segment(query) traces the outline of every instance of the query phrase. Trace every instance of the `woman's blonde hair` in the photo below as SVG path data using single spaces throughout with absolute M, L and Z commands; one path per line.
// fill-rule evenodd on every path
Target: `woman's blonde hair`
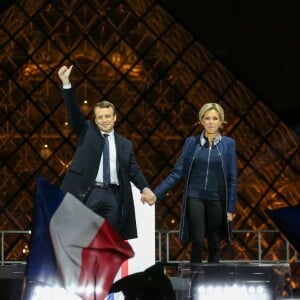
M 221 105 L 217 103 L 205 103 L 201 108 L 199 112 L 199 120 L 202 121 L 204 116 L 206 112 L 211 110 L 214 109 L 219 115 L 220 119 L 222 123 L 223 124 L 228 123 L 225 120 L 224 111 Z

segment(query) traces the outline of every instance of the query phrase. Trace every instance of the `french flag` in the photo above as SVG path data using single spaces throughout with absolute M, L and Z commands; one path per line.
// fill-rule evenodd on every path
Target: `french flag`
M 65 192 L 49 183 L 42 177 L 37 178 L 35 209 L 29 255 L 25 274 L 27 280 L 38 282 L 52 286 L 57 285 L 61 286 L 71 294 L 79 296 L 82 300 L 103 300 L 108 294 L 110 288 L 123 262 L 135 255 L 130 244 L 119 236 L 105 219 L 94 213 L 71 194 Z

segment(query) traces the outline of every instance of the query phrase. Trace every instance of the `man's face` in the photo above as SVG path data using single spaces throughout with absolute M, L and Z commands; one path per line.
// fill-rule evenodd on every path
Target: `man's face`
M 96 107 L 94 112 L 95 114 L 95 122 L 99 129 L 104 132 L 107 133 L 111 132 L 114 126 L 116 119 L 116 115 L 114 115 L 113 110 L 111 107 L 106 108 L 102 108 Z

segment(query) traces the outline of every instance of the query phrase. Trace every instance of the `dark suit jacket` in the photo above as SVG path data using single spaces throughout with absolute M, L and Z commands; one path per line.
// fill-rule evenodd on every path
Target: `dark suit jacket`
M 65 191 L 71 193 L 76 197 L 83 201 L 89 193 L 96 178 L 104 143 L 104 139 L 94 121 L 86 120 L 74 96 L 73 89 L 62 89 L 63 97 L 71 125 L 77 137 L 77 145 L 75 153 L 71 163 L 63 180 L 61 188 Z M 122 212 L 120 216 L 120 223 L 122 224 L 124 233 L 122 237 L 125 239 L 137 238 L 137 232 L 135 215 L 133 198 L 131 186 L 131 181 L 140 191 L 145 187 L 149 187 L 149 184 L 143 174 L 135 158 L 132 142 L 115 132 L 115 136 L 117 157 L 117 171 L 122 201 Z

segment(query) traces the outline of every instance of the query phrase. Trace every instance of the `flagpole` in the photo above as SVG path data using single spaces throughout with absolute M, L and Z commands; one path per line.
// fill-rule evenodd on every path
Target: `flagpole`
M 25 298 L 26 294 L 27 284 L 27 277 L 25 276 L 24 275 L 22 287 L 21 296 L 20 300 L 26 300 Z

